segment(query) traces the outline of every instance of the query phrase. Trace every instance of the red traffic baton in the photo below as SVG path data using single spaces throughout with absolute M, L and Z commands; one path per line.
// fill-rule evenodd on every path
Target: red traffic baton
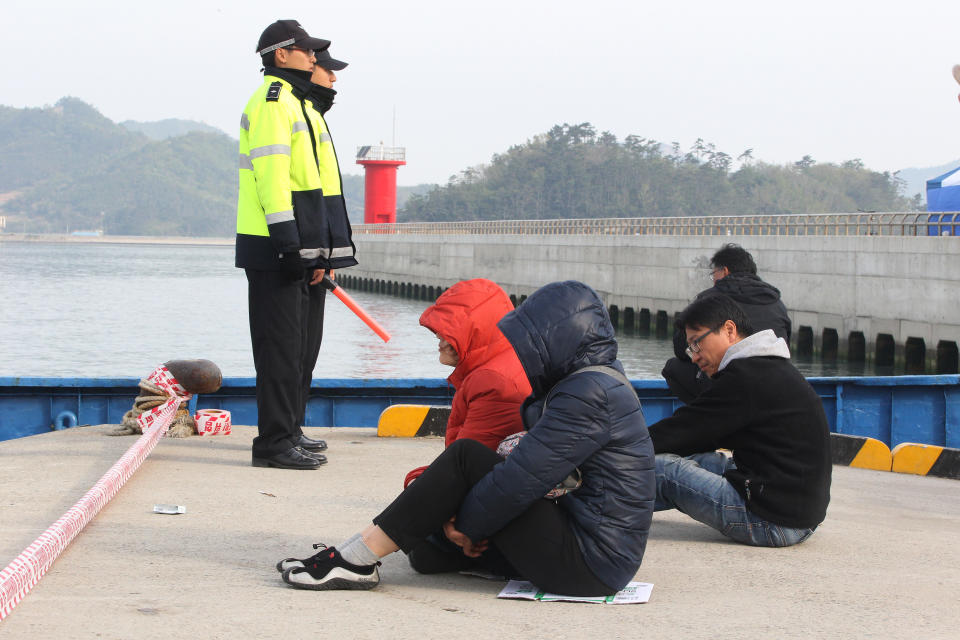
M 328 275 L 324 274 L 321 284 L 338 298 L 385 342 L 389 341 L 391 337 L 389 333 L 378 323 L 372 318 L 332 279 Z

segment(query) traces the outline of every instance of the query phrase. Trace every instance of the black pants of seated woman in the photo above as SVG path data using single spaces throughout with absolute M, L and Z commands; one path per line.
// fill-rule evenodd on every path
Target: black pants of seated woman
M 494 576 L 522 579 L 520 573 L 503 556 L 495 546 L 491 546 L 477 558 L 469 557 L 463 554 L 460 548 L 446 538 L 441 530 L 432 534 L 425 540 L 412 549 L 407 555 L 411 566 L 419 573 L 432 574 L 465 571 L 473 571 Z
M 599 581 L 585 563 L 566 511 L 555 502 L 541 499 L 490 538 L 490 543 L 520 575 L 545 591 L 566 595 L 594 596 L 611 594 L 616 591 Z M 459 506 L 473 485 L 503 459 L 478 441 L 458 440 L 443 452 L 416 481 L 411 484 L 382 512 L 373 520 L 407 555 L 457 513 Z

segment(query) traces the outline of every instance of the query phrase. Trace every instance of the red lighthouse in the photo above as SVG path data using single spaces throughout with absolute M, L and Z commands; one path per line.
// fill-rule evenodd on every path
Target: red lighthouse
M 396 223 L 396 182 L 397 168 L 405 164 L 405 147 L 385 147 L 382 143 L 378 146 L 362 146 L 358 148 L 356 162 L 365 167 L 365 207 L 364 224 Z

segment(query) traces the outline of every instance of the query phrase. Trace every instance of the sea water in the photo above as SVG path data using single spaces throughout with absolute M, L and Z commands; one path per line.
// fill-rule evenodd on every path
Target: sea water
M 216 363 L 226 377 L 255 375 L 248 326 L 246 281 L 243 271 L 234 267 L 233 246 L 11 242 L 0 243 L 0 377 L 138 377 L 148 374 L 158 363 L 177 358 L 206 358 Z M 452 370 L 438 363 L 437 339 L 417 322 L 428 302 L 349 290 L 350 295 L 393 336 L 386 344 L 335 297 L 327 295 L 323 342 L 314 378 L 444 378 Z M 630 378 L 658 378 L 664 362 L 672 355 L 672 341 L 644 336 L 618 336 L 620 358 Z M 865 373 L 850 370 L 844 362 L 828 366 L 815 362 L 797 362 L 805 375 L 841 375 Z

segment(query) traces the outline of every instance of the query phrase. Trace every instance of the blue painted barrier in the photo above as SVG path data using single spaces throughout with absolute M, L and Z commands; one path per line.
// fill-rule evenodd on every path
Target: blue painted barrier
M 903 441 L 960 448 L 960 375 L 808 378 L 822 400 L 831 430 L 836 433 L 877 438 L 892 448 Z M 49 432 L 63 412 L 72 412 L 78 424 L 118 424 L 138 394 L 138 378 L 0 378 L 0 440 Z M 314 379 L 305 422 L 311 426 L 376 427 L 380 413 L 391 404 L 449 405 L 453 392 L 444 379 Z M 194 397 L 190 411 L 200 408 L 229 409 L 234 424 L 256 424 L 255 378 L 227 378 L 218 392 Z M 669 415 L 681 404 L 668 390 L 663 380 L 633 380 L 649 425 Z

